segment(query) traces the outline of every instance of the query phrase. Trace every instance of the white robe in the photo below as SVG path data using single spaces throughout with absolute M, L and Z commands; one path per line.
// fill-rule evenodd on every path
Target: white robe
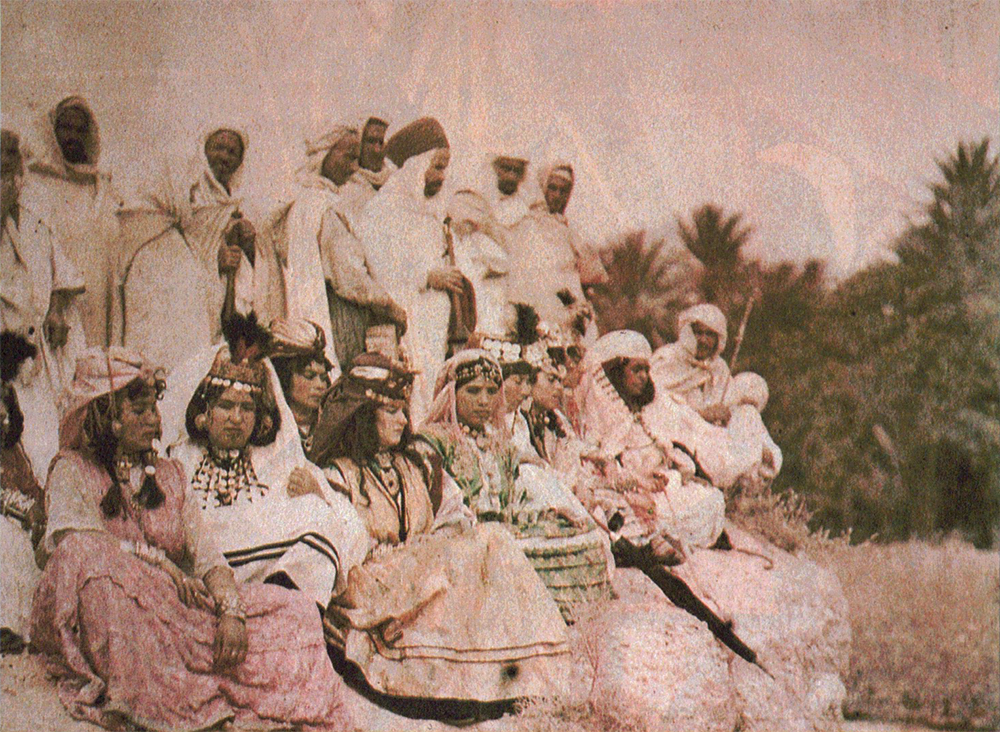
M 274 369 L 268 366 L 270 384 L 279 408 L 282 426 L 274 442 L 269 445 L 250 448 L 251 462 L 259 482 L 268 487 L 266 493 L 250 502 L 245 494 L 230 506 L 215 506 L 211 500 L 203 500 L 202 521 L 225 555 L 239 582 L 259 582 L 278 572 L 285 572 L 300 590 L 325 608 L 334 592 L 342 588 L 350 568 L 362 562 L 368 550 L 368 531 L 348 499 L 330 488 L 322 471 L 304 458 L 295 420 L 282 393 Z M 190 480 L 208 448 L 185 438 L 170 448 L 170 456 L 180 460 Z M 296 467 L 308 470 L 321 488 L 322 497 L 312 494 L 292 497 L 287 494 L 288 477 Z M 164 405 L 164 435 L 177 434 L 177 423 L 183 421 L 176 408 L 182 400 Z M 192 392 L 188 383 L 177 385 L 189 397 Z M 207 354 L 199 354 L 198 362 L 204 364 Z
M 25 419 L 23 445 L 38 474 L 43 478 L 52 457 L 56 454 L 61 395 L 73 378 L 76 357 L 85 349 L 84 336 L 78 313 L 70 307 L 65 311 L 70 329 L 67 343 L 59 348 L 52 348 L 42 332 L 53 292 L 79 293 L 83 291 L 83 283 L 46 224 L 22 206 L 18 226 L 11 217 L 4 223 L 0 240 L 0 328 L 20 333 L 38 348 L 38 355 L 22 365 L 15 385 Z
M 379 192 L 369 205 L 359 227 L 359 232 L 373 277 L 385 287 L 391 297 L 408 313 L 408 330 L 401 343 L 417 373 L 411 401 L 411 423 L 420 424 L 432 403 L 435 378 L 445 362 L 450 305 L 448 294 L 427 287 L 428 271 L 447 266 L 442 215 L 437 209 L 439 193 L 433 200 L 423 196 L 424 176 L 436 151 L 431 151 L 409 159 Z
M 642 521 L 622 488 L 632 483 L 652 500 L 652 525 L 686 545 L 709 548 L 717 539 L 724 527 L 725 501 L 722 492 L 715 487 L 694 481 L 683 483 L 680 473 L 673 468 L 667 451 L 672 449 L 668 436 L 656 428 L 647 413 L 633 415 L 607 378 L 601 365 L 591 366 L 580 386 L 583 438 L 600 451 L 605 459 L 604 475 L 611 487 L 595 489 L 590 509 L 604 525 L 618 511 L 626 521 L 620 533 L 630 539 L 649 538 L 649 521 Z
M 499 193 L 494 176 L 483 192 L 464 190 L 457 192 L 450 207 L 456 233 L 456 264 L 472 282 L 476 293 L 477 315 L 477 331 L 496 336 L 505 335 L 511 323 L 511 312 L 507 305 L 512 302 L 524 302 L 511 296 L 515 288 L 527 287 L 528 283 L 513 284 L 511 274 L 514 270 L 513 255 L 523 248 L 515 243 L 528 236 L 528 207 L 518 193 L 508 196 Z M 498 238 L 489 237 L 481 228 L 484 216 L 491 218 L 495 226 L 504 229 Z
M 581 283 L 579 246 L 574 232 L 564 217 L 552 214 L 537 207 L 532 207 L 531 215 L 518 226 L 523 235 L 511 237 L 510 268 L 510 301 L 528 304 L 534 308 L 542 321 L 557 327 L 570 326 L 574 313 L 558 297 L 559 292 L 566 291 L 574 298 L 575 303 L 582 306 L 586 301 Z M 597 338 L 596 325 L 591 318 L 586 333 L 588 344 Z
M 326 286 L 325 269 L 320 247 L 320 236 L 327 211 L 334 216 L 341 199 L 332 183 L 327 186 L 301 187 L 289 209 L 284 223 L 286 251 L 282 269 L 285 291 L 285 315 L 289 318 L 300 318 L 317 324 L 324 332 L 326 343 L 326 356 L 334 366 L 334 379 L 339 374 L 339 370 Z
M 142 353 L 148 361 L 170 372 L 184 362 L 191 354 L 222 340 L 221 314 L 226 292 L 226 278 L 218 273 L 217 255 L 225 234 L 242 202 L 228 193 L 214 178 L 206 164 L 205 168 L 187 187 L 168 182 L 162 190 L 147 196 L 141 205 L 121 212 L 122 240 L 116 278 L 118 295 L 113 326 L 113 342 Z M 243 254 L 235 280 L 236 310 L 245 313 L 252 309 L 255 296 L 255 269 Z
M 22 201 L 52 228 L 67 256 L 83 279 L 86 290 L 73 304 L 79 311 L 87 346 L 107 346 L 111 335 L 109 316 L 112 298 L 112 269 L 116 260 L 115 251 L 118 244 L 118 222 L 115 214 L 123 207 L 123 200 L 113 185 L 111 173 L 99 167 L 101 148 L 97 120 L 88 108 L 76 105 L 90 116 L 90 135 L 84 140 L 91 163 L 76 165 L 66 162 L 56 140 L 49 114 L 42 121 L 37 141 L 39 157 L 29 161 Z

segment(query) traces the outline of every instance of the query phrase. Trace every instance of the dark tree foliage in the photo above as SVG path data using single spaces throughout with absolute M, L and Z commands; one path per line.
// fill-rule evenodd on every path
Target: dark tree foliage
M 998 162 L 986 141 L 959 145 L 955 153 L 938 164 L 941 180 L 933 184 L 925 220 L 911 225 L 894 244 L 898 262 L 874 264 L 832 288 L 818 262 L 767 267 L 745 259 L 741 250 L 752 234 L 737 215 L 727 216 L 716 206 L 703 206 L 677 228 L 683 242 L 704 267 L 687 270 L 690 281 L 669 280 L 674 295 L 658 308 L 637 308 L 651 282 L 662 281 L 641 235 L 634 234 L 607 250 L 614 281 L 600 310 L 602 327 L 634 327 L 658 339 L 675 337 L 675 316 L 695 292 L 699 300 L 717 303 L 729 319 L 731 343 L 752 295 L 754 300 L 736 370 L 753 370 L 767 378 L 772 396 L 764 416 L 786 459 L 775 488 L 807 495 L 817 523 L 835 532 L 851 530 L 856 541 L 876 535 L 886 540 L 959 531 L 979 546 L 995 544 L 1000 523 L 1000 190 Z
M 631 329 L 643 333 L 655 348 L 676 338 L 675 326 L 678 313 L 698 300 L 695 284 L 697 265 L 684 251 L 670 251 L 663 239 L 648 241 L 644 232 L 631 232 L 610 242 L 601 253 L 603 263 L 609 275 L 609 283 L 594 290 L 593 300 L 599 329 L 603 332 L 620 329 Z

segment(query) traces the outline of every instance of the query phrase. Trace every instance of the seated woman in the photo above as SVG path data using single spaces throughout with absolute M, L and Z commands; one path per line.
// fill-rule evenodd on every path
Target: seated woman
M 614 331 L 601 337 L 587 355 L 588 369 L 579 387 L 583 432 L 582 436 L 597 449 L 602 466 L 600 472 L 603 482 L 586 501 L 597 521 L 613 531 L 618 523 L 622 536 L 649 545 L 656 557 L 676 561 L 668 537 L 680 542 L 680 546 L 711 547 L 723 530 L 725 503 L 721 491 L 693 477 L 697 466 L 682 449 L 660 436 L 662 432 L 646 418 L 645 408 L 655 398 L 655 388 L 649 377 L 650 346 L 643 336 L 633 331 Z
M 721 356 L 726 344 L 726 319 L 715 305 L 701 304 L 681 312 L 678 321 L 679 340 L 657 350 L 650 359 L 650 375 L 655 385 L 656 397 L 647 411 L 651 416 L 650 422 L 668 431 L 672 440 L 685 446 L 714 485 L 726 490 L 742 477 L 758 482 L 770 482 L 781 468 L 781 452 L 771 438 L 760 414 L 768 398 L 767 383 L 759 375 L 749 372 L 732 376 L 728 366 Z
M 353 728 L 342 695 L 343 685 L 326 656 L 319 615 L 304 595 L 273 586 L 238 586 L 211 533 L 201 522 L 200 498 L 189 492 L 184 471 L 176 461 L 159 459 L 151 446 L 161 430 L 157 399 L 165 384 L 136 356 L 115 348 L 107 352 L 94 349 L 79 359 L 69 405 L 60 428 L 60 452 L 54 459 L 46 486 L 49 514 L 44 546 L 49 556 L 33 603 L 31 639 L 58 682 L 60 697 L 72 716 L 113 729 L 206 729 L 229 720 L 256 728 L 292 725 L 304 729 L 342 730 Z
M 234 358 L 227 346 L 219 350 L 209 370 L 188 402 L 184 422 L 188 437 L 170 448 L 170 455 L 180 461 L 200 503 L 204 520 L 241 582 L 266 581 L 297 587 L 325 609 L 335 591 L 345 582 L 349 568 L 363 559 L 367 544 L 364 527 L 345 498 L 329 490 L 321 471 L 305 459 L 292 416 L 284 400 L 273 369 L 266 361 L 247 353 L 246 342 L 232 337 Z
M 531 463 L 524 460 L 531 446 L 515 445 L 505 423 L 505 399 L 500 365 L 486 350 L 472 349 L 460 352 L 446 362 L 436 386 L 436 395 L 429 417 L 418 436 L 438 454 L 443 468 L 460 488 L 464 501 L 481 521 L 500 521 L 512 532 L 560 606 L 565 617 L 571 619 L 573 604 L 606 596 L 610 593 L 608 542 L 570 491 L 563 485 L 558 474 L 537 455 Z
M 276 373 L 282 392 L 296 423 L 304 452 L 309 454 L 313 432 L 321 401 L 330 386 L 329 374 L 333 366 L 325 355 L 326 342 L 322 328 L 312 322 L 300 319 L 278 319 L 270 325 L 271 337 L 270 359 Z
M 396 696 L 488 702 L 554 693 L 565 670 L 566 628 L 545 588 L 507 533 L 493 526 L 477 526 L 453 480 L 440 470 L 440 461 L 412 441 L 407 414 L 409 391 L 413 376 L 382 355 L 361 354 L 324 401 L 310 457 L 323 466 L 331 485 L 349 497 L 368 528 L 371 551 L 365 564 L 351 571 L 346 592 L 330 606 L 331 631 L 345 635 L 331 638 L 362 671 L 373 689 Z

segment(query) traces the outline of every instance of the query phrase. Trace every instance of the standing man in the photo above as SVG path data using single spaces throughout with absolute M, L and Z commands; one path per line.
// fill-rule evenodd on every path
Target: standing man
M 2 183 L 2 233 L 0 237 L 0 328 L 22 336 L 35 348 L 36 356 L 22 367 L 15 383 L 25 418 L 23 443 L 28 456 L 38 475 L 44 477 L 57 446 L 58 419 L 57 400 L 72 378 L 76 355 L 85 348 L 79 318 L 71 308 L 74 299 L 84 292 L 84 285 L 49 228 L 38 216 L 21 205 L 20 198 L 23 173 L 20 139 L 15 133 L 5 129 L 0 134 L 0 177 Z
M 478 328 L 482 333 L 504 333 L 510 323 L 509 303 L 513 301 L 510 294 L 511 255 L 516 248 L 516 240 L 525 234 L 524 225 L 530 211 L 520 191 L 528 169 L 527 159 L 508 154 L 492 154 L 487 157 L 481 189 L 461 189 L 453 196 L 449 209 L 458 243 L 458 265 L 473 283 L 477 298 Z
M 581 339 L 593 342 L 597 336 L 592 309 L 585 296 L 585 288 L 607 282 L 607 274 L 598 256 L 581 241 L 567 219 L 565 212 L 575 184 L 574 169 L 568 162 L 561 161 L 543 167 L 538 178 L 543 198 L 532 205 L 527 236 L 514 239 L 511 263 L 511 299 L 532 305 L 538 312 L 542 320 L 554 324 Z
M 446 357 L 452 300 L 460 301 L 469 295 L 468 282 L 448 258 L 441 193 L 450 156 L 448 139 L 440 123 L 432 118 L 421 118 L 396 132 L 386 146 L 386 155 L 399 169 L 373 200 L 361 222 L 360 233 L 373 276 L 385 286 L 394 300 L 405 310 L 408 318 L 407 333 L 401 344 L 416 372 L 411 403 L 411 418 L 418 425 L 426 415 L 434 395 L 434 380 Z
M 368 118 L 360 128 L 360 145 L 356 171 L 345 186 L 344 195 L 348 202 L 344 211 L 352 226 L 356 226 L 365 208 L 379 190 L 383 187 L 397 167 L 390 161 L 386 160 L 384 152 L 388 122 L 378 117 L 373 116 Z
M 101 143 L 96 117 L 86 101 L 80 96 L 70 96 L 59 102 L 46 116 L 41 125 L 42 131 L 37 158 L 29 161 L 24 196 L 26 206 L 50 226 L 61 242 L 66 255 L 83 278 L 86 290 L 73 305 L 79 310 L 87 346 L 107 346 L 111 337 L 109 315 L 112 296 L 111 274 L 119 229 L 116 214 L 124 205 L 112 183 L 111 174 L 100 167 Z
M 283 225 L 274 229 L 283 232 L 276 250 L 286 252 L 283 264 L 285 301 L 284 317 L 304 319 L 318 324 L 325 333 L 327 360 L 334 364 L 334 378 L 364 350 L 366 329 L 374 323 L 393 323 L 401 333 L 406 327 L 406 314 L 371 272 L 360 240 L 355 231 L 355 219 L 349 184 L 358 169 L 360 141 L 356 128 L 339 125 L 307 143 L 305 162 L 296 175 L 299 191 L 287 211 Z
M 154 181 L 137 206 L 122 213 L 122 240 L 115 277 L 116 291 L 113 342 L 142 353 L 146 358 L 170 371 L 196 352 L 222 340 L 223 324 L 233 312 L 247 313 L 254 307 L 256 296 L 256 231 L 246 214 L 240 190 L 249 150 L 249 136 L 235 125 L 210 126 L 202 136 L 189 164 Z

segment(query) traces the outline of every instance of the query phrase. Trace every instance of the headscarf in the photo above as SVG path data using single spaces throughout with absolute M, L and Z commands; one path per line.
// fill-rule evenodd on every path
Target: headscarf
M 270 358 L 292 358 L 302 356 L 311 356 L 315 361 L 323 363 L 329 371 L 333 366 L 325 356 L 326 342 L 325 334 L 321 327 L 314 322 L 299 318 L 280 318 L 272 321 L 269 328 L 271 335 Z
M 312 445 L 308 457 L 311 462 L 321 466 L 330 463 L 337 455 L 337 449 L 344 441 L 346 431 L 353 426 L 352 420 L 357 411 L 366 404 L 402 409 L 408 406 L 414 374 L 398 363 L 381 354 L 363 353 L 356 358 L 351 369 L 340 377 L 323 399 L 312 435 Z
M 446 361 L 439 374 L 435 386 L 435 396 L 424 425 L 438 424 L 459 432 L 461 428 L 457 413 L 457 403 L 456 392 L 459 387 L 480 376 L 484 376 L 498 385 L 499 389 L 496 399 L 494 411 L 489 420 L 489 425 L 502 433 L 506 429 L 502 369 L 496 359 L 486 351 L 481 349 L 468 349 L 459 352 Z
M 624 448 L 628 434 L 636 418 L 605 374 L 604 366 L 617 359 L 636 359 L 649 360 L 652 350 L 646 338 L 639 333 L 628 330 L 617 330 L 602 336 L 588 352 L 584 360 L 584 374 L 577 389 L 578 399 L 580 406 L 582 434 L 589 441 L 600 444 L 603 450 L 616 455 Z
M 158 181 L 141 195 L 140 205 L 134 208 L 151 208 L 170 217 L 186 231 L 192 222 L 196 211 L 214 206 L 231 206 L 235 211 L 243 202 L 236 194 L 246 174 L 250 152 L 250 140 L 246 131 L 238 125 L 223 123 L 214 123 L 202 127 L 196 139 L 197 148 L 185 166 L 179 167 L 169 164 L 163 167 Z M 212 135 L 223 130 L 231 131 L 239 136 L 243 145 L 243 159 L 231 177 L 228 190 L 215 178 L 205 154 L 205 144 Z M 213 260 L 216 253 L 214 249 L 207 255 Z
M 359 136 L 359 129 L 355 126 L 339 124 L 325 132 L 304 142 L 306 161 L 296 172 L 295 176 L 296 180 L 300 185 L 310 188 L 321 188 L 337 192 L 338 188 L 335 183 L 322 175 L 322 166 L 328 152 L 348 136 Z
M 549 212 L 548 205 L 545 199 L 545 192 L 548 184 L 549 178 L 553 175 L 564 178 L 575 185 L 575 174 L 571 163 L 562 160 L 558 160 L 539 168 L 537 179 L 540 190 L 541 196 L 540 200 L 532 204 L 532 208 L 540 210 L 544 212 Z M 561 222 L 566 223 L 565 212 L 560 212 L 553 215 L 560 219 Z
M 651 376 L 657 389 L 664 395 L 671 393 L 686 399 L 691 392 L 698 390 L 703 393 L 705 403 L 721 402 L 725 394 L 730 376 L 729 367 L 721 357 L 727 341 L 727 330 L 725 316 L 718 307 L 710 304 L 700 304 L 682 311 L 678 318 L 678 341 L 659 348 L 651 360 Z M 714 354 L 703 361 L 696 358 L 697 341 L 691 325 L 697 321 L 718 334 L 718 345 Z
M 91 178 L 99 176 L 110 177 L 101 173 L 98 166 L 101 152 L 101 144 L 98 124 L 92 109 L 83 97 L 74 95 L 65 98 L 49 111 L 41 121 L 38 135 L 40 143 L 36 158 L 28 162 L 28 168 L 33 172 L 64 178 L 70 177 Z M 89 121 L 88 133 L 84 141 L 89 163 L 80 164 L 72 163 L 65 160 L 54 131 L 56 122 L 61 114 L 68 109 L 75 109 L 81 111 Z
M 390 161 L 398 168 L 402 168 L 409 159 L 420 156 L 432 150 L 449 147 L 449 142 L 443 127 L 434 117 L 424 117 L 416 120 L 405 126 L 392 135 L 386 143 L 384 149 L 385 158 Z
M 123 388 L 137 378 L 152 380 L 161 377 L 137 354 L 120 347 L 112 346 L 106 350 L 99 348 L 90 348 L 77 359 L 75 375 L 66 393 L 66 406 L 59 427 L 59 449 L 79 449 L 84 444 L 83 426 L 90 403 L 102 396 Z
M 521 151 L 513 152 L 503 149 L 496 149 L 483 156 L 477 169 L 473 173 L 467 184 L 458 190 L 449 205 L 449 213 L 456 222 L 466 220 L 481 226 L 486 217 L 491 217 L 498 223 L 504 226 L 511 227 L 528 215 L 532 194 L 529 190 L 529 175 L 530 161 Z M 494 163 L 501 158 L 508 158 L 522 161 L 525 166 L 525 172 L 516 192 L 510 196 L 502 194 L 498 187 Z

